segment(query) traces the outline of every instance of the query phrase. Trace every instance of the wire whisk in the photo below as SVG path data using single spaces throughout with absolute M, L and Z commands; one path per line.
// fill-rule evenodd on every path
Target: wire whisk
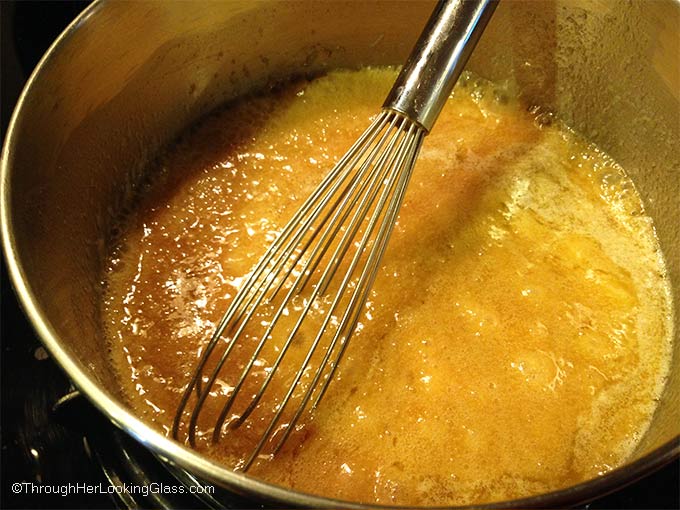
M 211 436 L 213 442 L 247 422 L 267 401 L 262 399 L 267 392 L 276 392 L 262 422 L 263 431 L 253 425 L 254 446 L 236 468 L 247 471 L 258 457 L 271 457 L 282 448 L 306 409 L 314 409 L 326 392 L 361 317 L 395 223 L 423 140 L 433 125 L 495 7 L 495 0 L 450 0 L 439 3 L 376 118 L 296 212 L 236 294 L 199 359 L 176 412 L 171 435 L 178 439 L 181 424 L 186 424 L 188 443 L 195 446 L 199 419 L 209 395 L 224 395 Z M 293 370 L 280 370 L 286 358 L 301 358 Z M 275 359 L 269 368 L 261 369 L 261 359 L 264 352 Z M 233 386 L 224 382 L 226 373 L 232 374 Z M 285 379 L 272 384 L 276 377 Z

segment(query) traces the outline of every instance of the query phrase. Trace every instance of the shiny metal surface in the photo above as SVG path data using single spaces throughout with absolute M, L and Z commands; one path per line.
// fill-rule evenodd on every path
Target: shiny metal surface
M 60 36 L 31 77 L 15 111 L 2 151 L 0 194 L 2 238 L 10 274 L 26 312 L 50 352 L 77 385 L 112 421 L 170 462 L 222 486 L 270 500 L 317 507 L 340 506 L 337 502 L 276 487 L 224 468 L 165 437 L 138 419 L 120 397 L 101 333 L 98 308 L 102 265 L 113 222 L 126 206 L 146 164 L 186 126 L 224 102 L 293 74 L 315 75 L 329 68 L 401 63 L 406 57 L 433 6 L 426 2 L 243 2 L 193 2 L 190 9 L 185 2 L 114 2 L 93 4 Z M 680 294 L 680 153 L 680 4 L 676 1 L 545 0 L 541 2 L 507 0 L 500 3 L 467 66 L 484 77 L 516 85 L 527 103 L 555 113 L 614 157 L 631 175 L 654 221 L 676 297 Z M 612 491 L 678 456 L 680 417 L 680 344 L 677 312 L 673 368 L 652 424 L 629 463 L 601 477 L 564 490 L 523 500 L 497 503 L 491 507 L 564 506 Z
M 439 2 L 400 73 L 394 85 L 384 103 L 383 108 L 399 112 L 416 122 L 429 132 L 457 81 L 497 5 L 497 0 L 450 0 Z

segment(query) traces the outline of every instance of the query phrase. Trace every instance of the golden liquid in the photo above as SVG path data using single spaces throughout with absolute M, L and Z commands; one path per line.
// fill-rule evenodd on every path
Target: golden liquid
M 654 231 L 631 181 L 609 157 L 558 124 L 543 125 L 501 87 L 466 76 L 457 87 L 432 133 L 425 140 L 392 238 L 357 332 L 323 401 L 311 417 L 306 414 L 282 451 L 272 460 L 259 461 L 249 473 L 275 483 L 323 496 L 366 502 L 433 505 L 478 503 L 537 494 L 592 478 L 624 462 L 647 427 L 669 367 L 671 334 L 669 286 Z M 144 191 L 138 209 L 121 227 L 123 232 L 106 274 L 107 294 L 103 308 L 113 359 L 124 394 L 137 412 L 169 435 L 175 410 L 201 350 L 240 284 L 295 209 L 368 124 L 396 76 L 392 69 L 367 69 L 356 72 L 335 72 L 311 82 L 294 84 L 282 92 L 244 101 L 204 120 L 162 159 L 157 178 Z M 241 461 L 269 418 L 277 400 L 265 398 L 254 419 L 213 446 L 210 431 L 234 374 L 228 371 L 211 394 L 199 422 L 198 449 L 232 466 Z M 261 355 L 251 389 L 261 382 L 277 348 L 272 346 Z M 290 359 L 299 361 L 306 349 L 293 347 Z

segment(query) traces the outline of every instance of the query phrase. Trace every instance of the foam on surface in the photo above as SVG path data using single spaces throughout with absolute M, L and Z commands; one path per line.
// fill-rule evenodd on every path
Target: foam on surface
M 278 457 L 255 465 L 252 474 L 299 490 L 342 499 L 393 504 L 466 504 L 532 495 L 592 478 L 624 462 L 646 429 L 668 371 L 672 333 L 669 285 L 651 220 L 646 217 L 632 183 L 615 162 L 556 122 L 545 122 L 494 85 L 467 75 L 457 88 L 424 146 L 365 314 L 333 384 L 314 416 L 305 418 Z M 162 160 L 157 177 L 145 191 L 136 213 L 126 220 L 106 276 L 107 296 L 103 306 L 115 367 L 132 407 L 167 433 L 196 358 L 241 282 L 305 196 L 367 126 L 396 75 L 393 69 L 367 69 L 357 72 L 335 72 L 309 83 L 298 83 L 270 96 L 251 99 L 216 113 L 192 130 Z M 269 417 L 278 397 L 266 398 L 254 421 L 214 446 L 207 441 L 212 422 L 233 382 L 227 370 L 198 422 L 203 431 L 198 448 L 232 466 L 243 457 Z M 261 381 L 276 350 L 276 344 L 263 353 L 253 385 Z M 298 361 L 306 350 L 302 341 L 289 356 Z

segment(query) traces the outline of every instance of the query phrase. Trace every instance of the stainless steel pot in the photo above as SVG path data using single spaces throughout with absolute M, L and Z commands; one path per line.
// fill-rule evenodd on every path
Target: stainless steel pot
M 59 37 L 34 72 L 15 110 L 2 153 L 2 237 L 11 276 L 27 313 L 49 351 L 76 384 L 112 421 L 169 462 L 225 487 L 290 504 L 337 507 L 337 502 L 272 486 L 220 466 L 159 434 L 132 414 L 119 395 L 99 325 L 100 278 L 107 237 L 128 191 L 151 158 L 185 127 L 215 107 L 252 89 L 294 74 L 316 74 L 328 68 L 402 63 L 432 7 L 428 2 L 345 2 L 275 3 L 246 1 L 242 2 L 99 2 L 92 5 Z M 549 108 L 612 155 L 633 177 L 653 219 L 665 253 L 676 296 L 680 295 L 680 74 L 680 5 L 677 1 L 545 0 L 540 2 L 503 0 L 468 67 L 488 78 L 515 82 L 529 102 Z M 680 400 L 680 330 L 677 313 L 673 370 L 651 427 L 629 463 L 602 477 L 558 492 L 490 506 L 560 506 L 606 493 L 679 456 Z

